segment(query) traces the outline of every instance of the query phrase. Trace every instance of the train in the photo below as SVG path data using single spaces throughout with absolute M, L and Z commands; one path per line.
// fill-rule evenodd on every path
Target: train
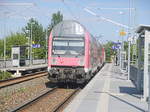
M 65 20 L 61 22 L 54 26 L 50 34 L 48 42 L 48 77 L 50 81 L 55 82 L 60 82 L 64 83 L 71 82 L 80 84 L 89 81 L 93 76 L 96 71 L 102 67 L 105 62 L 105 51 L 104 47 L 100 44 L 98 40 L 91 35 L 86 29 L 85 27 L 78 22 L 74 20 Z

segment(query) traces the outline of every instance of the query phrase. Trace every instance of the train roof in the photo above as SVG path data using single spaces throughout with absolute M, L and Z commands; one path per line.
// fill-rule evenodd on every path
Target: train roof
M 76 36 L 74 37 L 83 37 L 85 35 L 85 31 L 86 31 L 85 27 L 78 22 L 74 20 L 65 20 L 59 23 L 53 28 L 52 33 L 53 36 L 67 36 L 71 37 L 70 36 L 72 37 Z

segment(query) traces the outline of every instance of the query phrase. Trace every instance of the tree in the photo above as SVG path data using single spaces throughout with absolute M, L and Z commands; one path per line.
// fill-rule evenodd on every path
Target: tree
M 25 27 L 24 29 L 23 27 L 23 31 L 27 38 L 28 36 L 31 40 L 31 32 L 32 34 L 32 44 L 40 44 L 41 47 L 39 48 L 33 48 L 33 53 L 36 55 L 32 55 L 35 56 L 34 59 L 35 57 L 38 58 L 43 58 L 46 56 L 44 55 L 46 51 L 45 46 L 46 48 L 46 44 L 45 31 L 42 25 L 38 23 L 38 21 L 32 18 L 31 18 Z M 36 54 L 39 50 L 40 51 L 41 51 L 40 53 Z
M 52 28 L 60 22 L 63 21 L 63 13 L 62 15 L 60 11 L 56 12 L 58 13 L 53 13 L 52 16 L 51 23 L 48 27 L 48 37 L 50 33 L 52 29 Z
M 0 58 L 4 57 L 3 56 L 3 52 L 4 46 L 3 48 L 4 43 L 2 39 L 0 41 Z
M 111 58 L 114 54 L 115 56 L 115 51 L 112 49 L 113 43 L 111 41 L 107 42 L 104 46 L 106 55 L 106 61 L 110 62 L 111 60 Z
M 32 41 L 36 44 L 40 44 L 42 46 L 46 45 L 45 44 L 45 33 L 44 29 L 42 25 L 38 23 L 38 21 L 32 18 L 31 18 L 25 27 L 24 29 L 23 27 L 23 31 L 26 36 L 27 37 L 31 37 L 31 32 L 32 34 Z M 32 26 L 32 30 L 31 28 Z
M 27 44 L 27 40 L 26 36 L 22 33 L 11 33 L 11 35 L 6 37 L 6 55 L 9 59 L 11 56 L 11 50 L 12 46 L 18 45 L 22 46 L 20 45 L 26 45 Z
M 11 50 L 12 46 L 19 45 L 26 45 L 27 41 L 26 36 L 22 33 L 12 33 L 8 36 L 4 38 L 6 38 L 6 58 L 11 58 Z M 1 39 L 0 42 L 0 55 L 1 59 L 4 55 L 3 56 L 4 49 L 3 45 L 4 47 L 4 39 Z

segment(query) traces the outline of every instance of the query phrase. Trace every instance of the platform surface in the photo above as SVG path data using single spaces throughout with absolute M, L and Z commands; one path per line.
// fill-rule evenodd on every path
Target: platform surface
M 101 70 L 89 83 L 73 100 L 65 109 L 63 112 L 146 112 L 148 108 L 147 102 L 142 101 L 142 96 L 137 90 L 132 83 L 132 82 L 127 80 L 127 74 L 122 73 L 118 66 L 114 66 L 113 64 L 105 64 L 105 65 Z

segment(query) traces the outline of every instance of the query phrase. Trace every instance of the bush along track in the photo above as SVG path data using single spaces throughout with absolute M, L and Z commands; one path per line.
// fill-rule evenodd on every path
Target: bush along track
M 3 80 L 12 78 L 12 74 L 10 72 L 4 71 L 0 71 L 0 80 Z

